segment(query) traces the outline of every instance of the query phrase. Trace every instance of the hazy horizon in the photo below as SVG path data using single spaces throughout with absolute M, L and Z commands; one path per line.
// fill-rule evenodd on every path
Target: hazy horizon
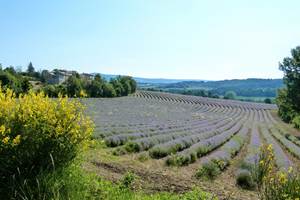
M 147 1 L 132 0 L 124 1 L 119 0 L 105 1 L 60 1 L 56 0 L 45 2 L 31 0 L 27 1 L 12 1 L 0 1 L 0 23 L 2 30 L 0 41 L 0 63 L 5 67 L 10 65 L 26 67 L 31 60 L 36 69 L 47 69 L 62 68 L 81 72 L 128 75 L 145 78 L 184 79 L 218 80 L 254 78 L 282 78 L 283 74 L 278 69 L 278 63 L 285 57 L 290 55 L 290 50 L 300 44 L 300 29 L 297 15 L 300 2 L 295 0 L 283 1 L 261 1 L 255 0 L 250 2 L 240 1 L 200 1 L 196 0 L 180 1 L 171 0 L 161 1 L 157 0 Z

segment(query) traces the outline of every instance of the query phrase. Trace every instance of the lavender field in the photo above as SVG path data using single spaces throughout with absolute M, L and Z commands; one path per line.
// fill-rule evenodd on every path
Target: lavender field
M 146 154 L 152 160 L 159 160 L 166 168 L 173 166 L 185 168 L 191 165 L 199 167 L 206 163 L 216 161 L 224 163 L 221 170 L 225 171 L 243 150 L 243 156 L 239 162 L 245 164 L 235 166 L 235 175 L 248 170 L 244 166 L 254 165 L 258 158 L 258 149 L 261 144 L 266 143 L 273 145 L 277 167 L 282 170 L 287 170 L 289 166 L 295 166 L 299 164 L 300 153 L 299 138 L 290 133 L 291 128 L 287 128 L 276 116 L 276 105 L 269 104 L 251 103 L 231 100 L 213 99 L 201 97 L 178 95 L 164 93 L 139 91 L 132 96 L 109 99 L 86 99 L 87 111 L 96 124 L 95 138 L 104 141 L 111 153 L 120 157 L 135 154 Z

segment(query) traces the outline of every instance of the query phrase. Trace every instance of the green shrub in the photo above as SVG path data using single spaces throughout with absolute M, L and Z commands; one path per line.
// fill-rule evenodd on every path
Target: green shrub
M 142 149 L 141 148 L 138 143 L 130 141 L 131 142 L 127 142 L 125 145 L 125 150 L 128 152 L 138 152 Z
M 4 92 L 0 89 L 0 177 L 0 195 L 8 196 L 17 193 L 21 191 L 16 191 L 14 185 L 25 180 L 29 184 L 34 183 L 38 174 L 42 172 L 45 173 L 49 171 L 63 167 L 73 160 L 81 149 L 87 144 L 92 133 L 93 128 L 91 120 L 83 115 L 84 108 L 79 102 L 61 97 L 55 100 L 45 97 L 42 93 L 36 94 L 32 92 L 28 94 L 19 96 L 17 99 L 12 91 L 8 90 Z
M 254 189 L 256 185 L 251 172 L 249 170 L 243 169 L 244 170 L 240 170 L 237 175 L 237 180 L 236 180 L 238 185 L 245 189 Z
M 134 173 L 129 171 L 130 172 L 128 172 L 124 175 L 120 181 L 120 188 L 131 189 L 137 177 L 136 176 Z
M 162 158 L 168 155 L 168 152 L 162 148 L 157 148 L 155 147 L 149 150 L 149 154 L 151 158 L 155 158 L 157 159 Z
M 209 162 L 205 163 L 200 167 L 196 173 L 196 177 L 200 178 L 203 177 L 209 178 L 212 179 L 214 178 L 221 173 L 221 171 L 217 163 L 213 162 Z
M 293 124 L 295 128 L 300 129 L 300 115 L 299 115 L 295 117 L 294 117 L 292 121 Z
M 191 159 L 195 157 L 196 156 L 185 156 L 173 154 L 171 154 L 166 161 L 166 164 L 169 166 L 184 166 L 189 164 L 190 162 L 191 164 Z

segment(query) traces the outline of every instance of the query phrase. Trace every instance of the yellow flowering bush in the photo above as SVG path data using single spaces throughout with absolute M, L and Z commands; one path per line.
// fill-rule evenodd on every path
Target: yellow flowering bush
M 257 168 L 256 176 L 258 184 L 258 188 L 260 197 L 260 199 L 265 200 L 294 200 L 299 199 L 300 195 L 300 176 L 299 172 L 291 167 L 287 170 L 282 169 L 278 170 L 275 165 L 272 145 L 263 145 L 260 150 L 260 159 Z
M 268 145 L 265 144 L 260 147 L 259 160 L 258 164 L 255 169 L 254 171 L 255 175 L 255 180 L 258 185 L 258 186 L 262 185 L 265 178 L 270 175 L 275 168 L 275 164 L 273 148 L 272 144 L 268 144 Z
M 0 86 L 0 194 L 2 192 L 1 189 L 7 187 L 9 180 L 19 177 L 30 179 L 36 174 L 42 171 L 60 167 L 71 161 L 89 140 L 93 130 L 93 125 L 91 120 L 84 115 L 84 108 L 82 104 L 76 100 L 71 100 L 65 97 L 60 97 L 56 99 L 49 98 L 42 93 L 37 94 L 32 92 L 22 95 L 17 98 L 14 93 L 10 90 L 3 91 Z

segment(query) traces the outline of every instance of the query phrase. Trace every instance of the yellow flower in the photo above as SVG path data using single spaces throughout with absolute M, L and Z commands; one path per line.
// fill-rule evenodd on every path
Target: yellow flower
M 87 97 L 87 95 L 85 91 L 83 90 L 81 90 L 80 93 L 80 97 Z
M 288 172 L 290 175 L 293 171 L 293 168 L 291 167 L 289 167 Z
M 0 134 L 1 132 L 4 136 L 5 129 L 6 130 L 4 125 L 1 125 L 0 128 Z
M 285 174 L 281 172 L 279 175 L 279 178 L 278 179 L 280 183 L 285 184 L 287 182 L 287 178 Z
M 16 145 L 18 145 L 20 143 L 20 139 L 21 137 L 22 136 L 18 135 L 13 139 L 13 144 Z
M 264 163 L 264 160 L 262 160 L 258 163 L 261 165 L 265 164 Z
M 272 144 L 269 144 L 267 148 L 268 151 L 272 151 L 273 149 Z
M 5 144 L 8 144 L 10 138 L 8 136 L 6 137 L 1 141 Z

